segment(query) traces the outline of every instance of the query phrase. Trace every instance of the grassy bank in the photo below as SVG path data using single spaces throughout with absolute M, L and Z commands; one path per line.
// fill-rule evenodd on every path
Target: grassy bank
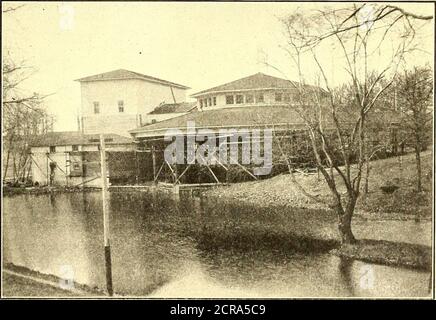
M 77 297 L 77 295 L 72 293 L 68 291 L 35 281 L 18 276 L 5 273 L 3 275 L 3 297 L 8 298 L 31 297 L 54 297 L 58 298 L 63 297 L 68 298 Z
M 3 273 L 3 280 L 2 284 L 3 296 L 7 298 L 20 297 L 102 297 L 106 296 L 101 290 L 81 284 L 75 283 L 71 290 L 61 288 L 60 283 L 61 279 L 57 276 L 41 273 L 21 266 L 17 266 L 10 263 L 4 264 Z
M 420 193 L 416 192 L 416 168 L 414 160 L 414 154 L 408 154 L 403 156 L 380 160 L 371 162 L 371 170 L 369 180 L 369 191 L 367 195 L 360 197 L 355 213 L 369 219 L 373 218 L 392 219 L 409 219 L 417 216 L 421 219 L 430 219 L 432 210 L 432 154 L 430 150 L 422 154 L 423 187 L 424 191 Z M 324 206 L 304 196 L 291 179 L 290 174 L 283 174 L 270 179 L 241 183 L 216 188 L 203 192 L 207 196 L 222 199 L 231 199 L 264 207 L 285 206 L 296 208 L 326 209 Z M 295 173 L 298 183 L 310 193 L 323 200 L 328 200 L 330 196 L 329 189 L 322 176 L 315 174 L 306 174 Z M 391 194 L 385 193 L 379 188 L 387 184 L 396 184 L 399 188 Z M 340 192 L 345 192 L 345 188 L 339 176 L 337 180 Z
M 343 245 L 336 249 L 331 250 L 332 254 L 343 257 L 360 260 L 367 262 L 395 266 L 407 267 L 420 270 L 431 271 L 432 265 L 432 252 L 431 247 L 421 245 L 406 243 L 363 239 L 354 244 Z

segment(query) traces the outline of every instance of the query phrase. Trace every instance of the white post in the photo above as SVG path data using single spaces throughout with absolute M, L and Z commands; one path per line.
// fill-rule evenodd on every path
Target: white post
M 105 264 L 106 270 L 106 282 L 108 294 L 111 296 L 113 295 L 112 278 L 111 253 L 110 244 L 109 214 L 107 202 L 107 196 L 108 192 L 106 160 L 105 147 L 104 137 L 103 134 L 100 134 L 100 149 L 101 169 L 102 191 L 103 215 L 104 237 Z

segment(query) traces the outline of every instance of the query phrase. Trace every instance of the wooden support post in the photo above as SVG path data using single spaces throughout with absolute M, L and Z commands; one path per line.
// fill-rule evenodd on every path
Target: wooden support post
M 105 257 L 106 279 L 106 283 L 108 295 L 113 296 L 112 275 L 111 255 L 110 242 L 109 214 L 108 210 L 107 197 L 108 192 L 106 160 L 105 147 L 104 136 L 100 133 L 100 153 L 101 169 L 102 191 L 103 213 L 104 249 Z
M 403 175 L 403 157 L 401 154 L 398 158 L 399 162 L 400 178 L 401 180 L 399 181 L 402 181 Z
M 176 184 L 179 179 L 178 176 L 178 167 L 176 162 L 174 165 L 174 184 Z
M 68 164 L 70 163 L 69 154 L 68 152 L 65 152 L 65 172 L 66 186 L 68 186 Z
M 163 168 L 166 163 L 166 161 L 163 161 L 161 166 L 156 175 L 154 179 L 154 182 L 157 183 L 157 179 L 161 172 Z
M 47 185 L 50 185 L 49 174 L 49 165 L 48 152 L 46 155 L 46 175 Z M 13 173 L 13 177 L 15 178 L 15 173 Z M 15 159 L 14 160 L 15 162 Z M 14 170 L 14 167 L 13 168 Z
M 135 182 L 137 186 L 139 183 L 139 170 L 138 153 L 136 149 L 135 150 L 135 156 L 136 172 L 136 177 Z
M 154 144 L 151 148 L 152 156 L 153 173 L 153 179 L 155 182 L 156 176 L 156 162 L 155 153 L 155 149 Z

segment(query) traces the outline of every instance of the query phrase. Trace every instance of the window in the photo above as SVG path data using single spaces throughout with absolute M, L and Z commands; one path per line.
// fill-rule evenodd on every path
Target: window
M 283 97 L 284 102 L 285 102 L 289 103 L 290 101 L 290 95 L 288 94 L 284 94 Z
M 234 104 L 234 96 L 232 95 L 226 95 L 226 104 Z
M 204 108 L 203 107 L 203 100 L 201 99 L 199 100 L 200 104 L 200 109 Z
M 246 95 L 246 103 L 253 103 L 254 101 L 254 96 L 252 95 Z
M 243 95 L 236 95 L 236 103 L 238 104 L 242 104 L 243 102 Z
M 216 98 L 216 97 L 213 97 L 213 105 L 216 106 L 216 101 L 217 103 Z
M 263 93 L 258 93 L 260 94 L 257 94 L 256 98 L 256 102 L 258 103 L 260 102 L 264 102 L 264 97 Z
M 94 107 L 94 112 L 95 114 L 99 114 L 100 113 L 99 102 L 95 102 L 93 103 Z
M 212 106 L 212 98 L 208 98 L 208 105 L 211 106 Z
M 73 169 L 74 171 L 78 171 L 82 168 L 80 168 L 80 163 L 78 162 L 74 162 L 73 165 Z
M 56 146 L 50 146 L 49 149 L 50 149 L 50 153 L 56 153 Z
M 151 122 L 153 124 L 157 122 L 157 119 L 152 119 Z
M 277 93 L 279 92 L 275 93 L 275 101 L 277 102 L 281 102 L 282 100 L 282 93 Z
M 79 151 L 78 145 L 72 145 L 72 151 Z
M 123 113 L 124 111 L 124 102 L 123 100 L 119 100 L 118 103 L 118 109 L 120 113 Z

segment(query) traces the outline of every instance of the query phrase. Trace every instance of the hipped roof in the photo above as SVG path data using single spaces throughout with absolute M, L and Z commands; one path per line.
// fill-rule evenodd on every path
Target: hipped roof
M 76 81 L 83 82 L 101 81 L 108 80 L 118 80 L 133 79 L 137 79 L 161 84 L 182 89 L 190 89 L 189 87 L 179 84 L 165 80 L 135 72 L 123 69 L 115 70 L 95 75 L 84 77 L 76 80 Z
M 256 73 L 256 74 L 246 77 L 221 85 L 205 90 L 196 93 L 191 96 L 195 97 L 207 94 L 227 92 L 238 91 L 250 90 L 273 89 L 296 89 L 300 84 L 297 82 L 284 79 L 268 75 L 261 73 Z M 305 87 L 311 87 L 313 86 L 305 85 Z

